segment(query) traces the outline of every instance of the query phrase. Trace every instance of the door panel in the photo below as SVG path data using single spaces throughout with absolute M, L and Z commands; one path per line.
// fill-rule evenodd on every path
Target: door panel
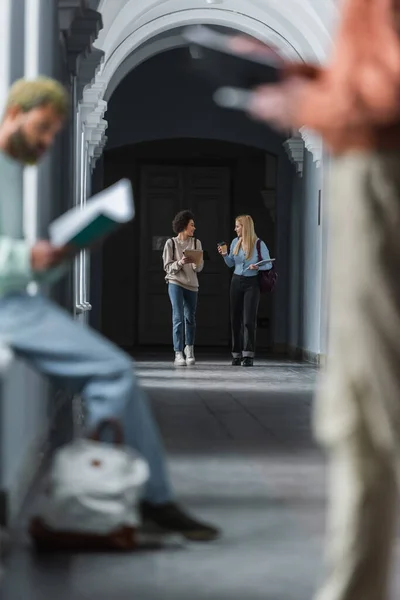
M 230 209 L 230 173 L 228 168 L 214 167 L 215 168 L 191 167 L 186 171 L 187 181 L 187 203 L 195 213 L 197 233 L 201 240 L 203 247 L 208 253 L 210 260 L 206 261 L 202 272 L 199 276 L 200 289 L 199 294 L 197 317 L 197 345 L 227 345 L 229 341 L 229 294 L 230 272 L 217 251 L 217 243 L 223 239 L 228 241 L 229 233 Z
M 139 344 L 149 345 L 164 344 L 171 338 L 170 327 L 170 303 L 167 292 L 162 263 L 162 249 L 166 240 L 171 236 L 171 223 L 174 215 L 180 210 L 181 202 L 182 174 L 178 167 L 147 166 L 141 168 L 141 211 L 142 215 L 141 226 L 140 260 L 139 319 Z
M 206 261 L 203 272 L 199 274 L 200 291 L 197 318 L 197 344 L 210 346 L 217 345 L 227 345 L 229 340 L 229 289 L 230 273 L 216 250 L 216 243 L 223 238 L 228 241 L 230 212 L 230 173 L 227 167 L 192 167 L 158 166 L 154 165 L 141 167 L 141 202 L 142 212 L 141 231 L 139 343 L 143 345 L 171 344 L 171 308 L 162 265 L 162 251 L 165 241 L 173 235 L 171 225 L 173 217 L 179 210 L 190 208 L 195 215 L 198 236 L 209 256 L 210 260 Z

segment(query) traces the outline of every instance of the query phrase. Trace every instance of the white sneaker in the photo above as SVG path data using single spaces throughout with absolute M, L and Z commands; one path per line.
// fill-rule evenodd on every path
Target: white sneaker
M 175 358 L 174 365 L 177 366 L 186 366 L 186 362 L 183 352 L 175 352 Z
M 189 366 L 193 366 L 195 363 L 194 350 L 194 346 L 186 346 L 185 348 L 186 364 Z

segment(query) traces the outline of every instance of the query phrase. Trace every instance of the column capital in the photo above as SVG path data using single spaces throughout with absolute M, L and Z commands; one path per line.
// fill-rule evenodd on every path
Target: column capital
M 103 100 L 107 85 L 106 81 L 101 74 L 102 64 L 94 79 L 84 89 L 80 108 L 81 116 L 86 138 L 89 143 L 89 150 L 92 169 L 93 169 L 99 157 L 101 156 L 107 141 L 105 134 L 108 125 L 107 121 L 103 118 L 107 108 L 107 102 Z
M 291 162 L 295 165 L 296 169 L 296 173 L 301 177 L 303 176 L 304 160 L 304 142 L 302 138 L 293 136 L 284 142 L 283 145 L 286 151 Z
M 84 4 L 81 0 L 58 0 L 59 21 L 60 29 L 63 31 L 68 31 L 75 17 L 79 12 L 82 13 Z
M 92 162 L 91 166 L 93 171 L 95 167 L 98 160 L 102 155 L 108 139 L 105 133 L 106 127 L 105 129 L 100 142 L 96 147 L 94 151 Z M 106 126 L 107 128 L 107 123 Z
M 96 5 L 90 3 L 89 0 L 58 0 L 59 16 L 59 24 L 65 40 L 65 44 L 68 56 L 68 65 L 70 70 L 73 75 L 78 75 L 79 68 L 82 57 L 88 57 L 94 50 L 92 46 L 103 26 L 102 17 L 101 13 L 90 7 Z
M 107 121 L 103 118 L 107 108 L 107 102 L 102 99 L 102 88 L 101 83 L 97 82 L 98 83 L 84 88 L 82 99 L 79 104 L 80 123 L 83 131 L 88 150 L 88 160 L 92 171 L 98 157 L 102 154 L 106 141 L 105 132 L 108 125 Z
M 313 159 L 316 164 L 317 169 L 321 166 L 323 158 L 323 142 L 321 137 L 317 134 L 310 130 L 305 127 L 301 127 L 299 131 L 305 145 L 305 148 L 313 155 Z
M 97 124 L 93 123 L 93 124 L 88 125 L 86 132 L 86 139 L 88 143 L 88 158 L 90 167 L 93 172 L 93 170 L 97 160 L 101 155 L 107 140 L 105 133 L 108 123 L 102 118 Z
M 79 55 L 76 62 L 76 72 L 77 78 L 76 82 L 77 88 L 76 92 L 77 94 L 77 100 L 80 101 L 83 96 L 85 88 L 94 81 L 97 75 L 100 71 L 104 62 L 105 54 L 103 51 L 93 47 L 88 53 Z

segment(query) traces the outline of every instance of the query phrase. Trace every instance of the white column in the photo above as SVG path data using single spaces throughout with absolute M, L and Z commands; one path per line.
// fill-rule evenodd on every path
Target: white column
M 78 104 L 77 120 L 76 169 L 77 180 L 76 193 L 74 201 L 76 206 L 83 208 L 87 200 L 87 195 L 88 163 L 89 159 L 87 135 L 86 128 L 86 115 L 92 109 L 84 104 Z M 88 321 L 87 313 L 91 307 L 88 301 L 88 292 L 86 283 L 87 275 L 88 251 L 82 250 L 76 260 L 75 277 L 76 286 L 75 289 L 75 308 L 78 319 L 85 323 Z
M 3 114 L 5 104 L 8 92 L 10 80 L 10 72 L 11 30 L 11 4 L 12 0 L 1 0 L 0 3 L 1 12 L 0 27 L 0 113 Z
M 329 266 L 330 262 L 329 255 L 330 250 L 329 241 L 329 216 L 328 203 L 330 200 L 329 196 L 330 160 L 325 154 L 322 159 L 323 167 L 321 177 L 322 182 L 321 189 L 321 206 L 320 210 L 321 214 L 322 256 L 321 289 L 321 306 L 320 329 L 320 342 L 321 360 L 323 364 L 328 359 L 328 343 L 329 339 L 328 322 L 329 301 L 330 293 L 330 277 Z
M 328 238 L 329 234 L 328 221 L 328 211 L 326 210 L 327 196 L 327 167 L 328 163 L 326 154 L 324 157 L 324 147 L 322 137 L 304 127 L 298 131 L 304 141 L 305 147 L 312 155 L 317 169 L 317 178 L 319 195 L 318 198 L 318 243 L 319 251 L 317 255 L 317 283 L 319 291 L 319 295 L 317 308 L 318 312 L 316 316 L 319 323 L 319 352 L 320 362 L 325 363 L 327 352 L 327 316 L 329 293 L 328 288 L 329 284 L 328 275 Z
M 75 193 L 74 202 L 75 206 L 84 207 L 84 199 L 82 196 L 82 180 L 84 168 L 83 166 L 84 154 L 84 138 L 82 128 L 82 116 L 79 104 L 77 107 L 76 120 L 76 128 L 75 132 L 76 138 L 75 149 Z M 84 315 L 83 290 L 82 280 L 84 269 L 84 253 L 82 250 L 76 258 L 74 271 L 75 275 L 75 297 L 74 301 L 75 305 L 75 312 L 79 320 L 85 321 Z
M 39 74 L 40 24 L 40 8 L 41 0 L 25 0 L 25 77 L 28 79 L 35 79 Z M 26 238 L 30 243 L 34 243 L 37 238 L 38 222 L 38 166 L 30 166 L 24 169 L 24 233 Z M 32 292 L 35 292 L 32 285 Z
M 25 46 L 24 63 L 25 79 L 33 79 L 39 75 L 39 55 L 40 33 L 40 0 L 25 0 Z M 23 180 L 24 191 L 23 194 L 23 221 L 24 235 L 27 241 L 33 245 L 38 236 L 38 167 L 36 166 L 29 166 L 24 169 Z M 28 292 L 33 295 L 37 294 L 39 287 L 35 282 L 31 282 L 28 287 Z
M 107 108 L 107 103 L 100 99 L 103 89 L 98 86 L 87 86 L 84 90 L 82 99 L 78 105 L 76 157 L 77 181 L 75 203 L 78 206 L 84 207 L 90 194 L 91 182 L 91 174 L 98 156 L 99 149 L 104 147 L 107 122 L 102 118 Z M 75 271 L 75 303 L 77 316 L 79 320 L 85 323 L 88 319 L 88 313 L 91 309 L 89 284 L 90 278 L 90 255 L 88 251 L 83 251 L 77 260 Z

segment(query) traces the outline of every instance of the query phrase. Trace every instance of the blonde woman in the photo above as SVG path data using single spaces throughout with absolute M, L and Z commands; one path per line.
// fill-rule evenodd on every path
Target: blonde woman
M 248 367 L 252 367 L 255 354 L 257 316 L 260 295 L 259 278 L 259 270 L 268 270 L 272 268 L 272 262 L 259 267 L 255 264 L 259 261 L 258 244 L 262 260 L 270 259 L 269 251 L 265 243 L 258 238 L 255 232 L 253 219 L 248 215 L 243 215 L 236 218 L 235 225 L 236 238 L 232 241 L 229 253 L 225 244 L 219 244 L 218 249 L 228 267 L 234 268 L 230 292 L 232 340 L 232 365 Z

